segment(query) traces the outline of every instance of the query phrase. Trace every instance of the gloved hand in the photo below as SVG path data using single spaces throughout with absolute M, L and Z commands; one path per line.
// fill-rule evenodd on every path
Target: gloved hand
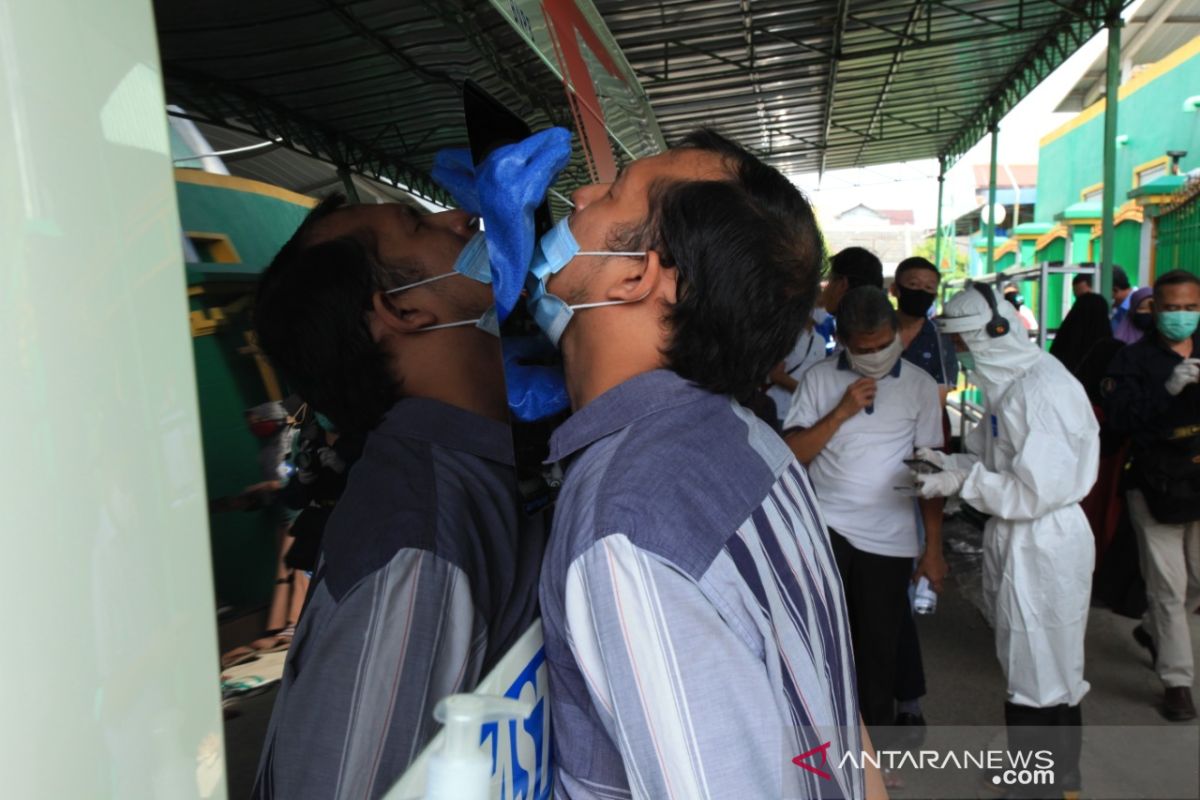
M 555 356 L 556 352 L 542 336 L 529 336 L 525 337 L 504 337 L 502 341 L 506 386 L 509 407 L 516 418 L 524 422 L 533 422 L 563 412 L 569 408 L 570 404 L 561 367 L 526 363 L 532 359 Z
M 923 447 L 916 450 L 914 456 L 918 460 L 926 461 L 944 470 L 948 468 L 949 457 L 941 451 Z
M 956 495 L 961 489 L 968 473 L 956 470 L 946 470 L 938 473 L 913 473 L 915 488 L 919 497 L 926 499 Z
M 966 453 L 947 454 L 941 451 L 928 448 L 919 448 L 913 456 L 918 459 L 928 461 L 943 470 L 955 470 L 965 472 L 969 472 L 971 468 L 978 460 L 977 456 Z
M 571 134 L 567 129 L 555 127 L 541 131 L 519 142 L 501 147 L 491 153 L 478 168 L 471 169 L 469 154 L 462 150 L 440 151 L 436 158 L 432 177 L 451 193 L 464 210 L 479 214 L 483 220 L 491 268 L 493 292 L 499 321 L 507 319 L 519 298 L 533 254 L 535 243 L 534 212 L 544 199 L 553 180 L 568 163 L 571 153 Z
M 1179 363 L 1174 369 L 1166 382 L 1165 387 L 1169 394 L 1177 396 L 1190 384 L 1200 382 L 1200 359 L 1188 358 Z

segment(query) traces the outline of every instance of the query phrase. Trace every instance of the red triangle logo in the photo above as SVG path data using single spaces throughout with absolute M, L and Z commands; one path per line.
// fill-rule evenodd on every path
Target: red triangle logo
M 828 750 L 831 746 L 831 742 L 826 742 L 821 745 L 797 756 L 792 759 L 792 763 L 799 767 L 815 774 L 827 780 L 833 780 L 832 775 L 819 768 L 826 766 L 828 759 Z M 806 762 L 811 758 L 819 754 L 820 756 L 820 763 L 814 766 Z

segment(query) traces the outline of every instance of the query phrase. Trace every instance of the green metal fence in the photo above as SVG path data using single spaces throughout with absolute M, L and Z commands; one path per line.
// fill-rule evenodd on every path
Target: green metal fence
M 1186 187 L 1178 193 L 1178 199 L 1158 218 L 1155 275 L 1161 275 L 1170 270 L 1181 269 L 1200 275 L 1200 181 L 1190 181 Z

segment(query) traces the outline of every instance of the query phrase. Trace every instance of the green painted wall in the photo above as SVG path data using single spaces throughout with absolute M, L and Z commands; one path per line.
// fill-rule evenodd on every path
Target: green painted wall
M 1164 73 L 1120 101 L 1118 109 L 1118 134 L 1128 135 L 1128 143 L 1117 148 L 1116 191 L 1117 205 L 1123 203 L 1132 185 L 1133 167 L 1163 156 L 1169 150 L 1187 150 L 1189 154 L 1180 161 L 1183 171 L 1200 165 L 1200 113 L 1180 111 L 1185 99 L 1200 92 L 1200 53 Z M 1049 222 L 1068 206 L 1080 201 L 1080 190 L 1103 181 L 1103 142 L 1104 114 L 1102 113 L 1042 146 L 1039 152 L 1037 203 L 1035 213 L 1036 221 Z
M 254 358 L 240 351 L 247 346 L 245 335 L 251 324 L 248 312 L 232 316 L 230 325 L 212 334 L 192 338 L 206 477 L 209 499 L 234 495 L 263 479 L 258 462 L 259 441 L 247 429 L 242 412 L 269 399 Z M 262 270 L 308 214 L 308 208 L 269 196 L 225 188 L 175 182 L 182 226 L 187 231 L 226 234 L 252 274 Z M 228 512 L 209 515 L 216 595 L 220 604 L 252 609 L 267 602 L 274 585 L 276 513 L 266 510 L 254 512 Z M 198 283 L 205 293 L 190 299 L 190 310 L 209 312 L 251 295 L 255 283 L 246 275 L 236 280 Z
M 1115 227 L 1114 232 L 1114 263 L 1125 268 L 1132 281 L 1136 282 L 1137 278 L 1136 272 L 1140 254 L 1142 225 L 1133 221 L 1125 221 Z M 1095 249 L 1099 251 L 1099 240 L 1097 240 Z M 1146 224 L 1150 224 L 1148 220 Z
M 1035 252 L 1035 257 L 1037 262 L 1046 261 L 1063 261 L 1065 257 L 1065 239 L 1060 238 L 1056 238 L 1041 249 Z
M 308 212 L 307 208 L 279 199 L 255 193 L 234 191 L 223 188 L 179 182 L 175 183 L 179 203 L 181 222 L 185 231 L 193 231 L 223 233 L 229 236 L 239 254 L 241 263 L 265 267 L 298 226 Z

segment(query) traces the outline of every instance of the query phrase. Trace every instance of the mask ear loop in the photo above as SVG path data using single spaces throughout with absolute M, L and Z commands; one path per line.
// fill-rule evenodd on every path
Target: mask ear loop
M 648 290 L 643 296 L 632 300 L 615 300 L 584 304 L 571 305 L 567 307 L 573 310 L 578 310 L 621 305 L 640 303 L 649 297 L 653 290 Z
M 413 288 L 425 285 L 450 277 L 459 273 L 453 271 L 412 283 L 385 291 L 384 293 L 389 295 L 401 292 Z

